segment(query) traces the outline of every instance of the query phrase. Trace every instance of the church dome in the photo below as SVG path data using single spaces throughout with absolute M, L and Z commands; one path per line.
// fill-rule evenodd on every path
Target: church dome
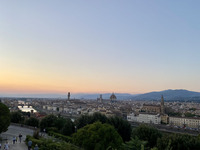
M 110 97 L 111 100 L 116 100 L 117 98 L 113 92 L 112 95 Z

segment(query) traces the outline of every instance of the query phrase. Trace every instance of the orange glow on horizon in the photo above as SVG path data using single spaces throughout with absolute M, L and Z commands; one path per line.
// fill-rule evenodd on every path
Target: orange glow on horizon
M 92 79 L 88 77 L 71 77 L 61 78 L 60 76 L 56 75 L 55 76 L 51 74 L 48 75 L 48 73 L 44 74 L 25 72 L 19 69 L 19 71 L 5 71 L 1 74 L 0 75 L 0 93 L 64 93 L 68 92 L 77 93 L 113 93 L 111 92 L 120 93 L 142 93 L 142 91 L 137 92 L 133 91 L 131 87 L 124 84 L 123 86 L 116 82 L 114 85 L 112 82 L 97 80 L 95 79 L 97 78 Z M 127 91 L 125 90 L 123 89 L 127 89 Z

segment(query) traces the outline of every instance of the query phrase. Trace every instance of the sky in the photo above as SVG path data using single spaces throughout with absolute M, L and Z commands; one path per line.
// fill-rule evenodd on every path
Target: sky
M 104 93 L 108 92 L 125 93 L 141 93 L 171 89 L 185 89 L 200 92 L 200 81 L 199 77 L 200 71 L 200 16 L 200 0 L 187 1 L 185 0 L 170 0 L 166 1 L 150 0 L 138 1 L 140 0 L 108 0 L 94 1 L 90 0 L 86 1 L 78 0 L 74 1 L 36 0 L 32 1 L 22 0 L 12 0 L 8 1 L 0 1 L 0 93 L 5 93 L 9 94 L 18 93 Z

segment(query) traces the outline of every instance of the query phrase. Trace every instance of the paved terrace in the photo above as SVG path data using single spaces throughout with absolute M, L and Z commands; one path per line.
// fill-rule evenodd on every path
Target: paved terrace
M 20 127 L 21 126 L 10 125 L 7 132 L 2 133 L 0 136 L 0 138 L 1 136 L 3 140 L 1 144 L 2 144 L 2 148 L 7 140 L 8 141 L 10 148 L 9 150 L 26 150 L 28 149 L 24 141 L 25 141 L 26 137 L 26 135 L 30 135 L 32 136 L 34 131 L 31 129 Z M 18 137 L 21 132 L 22 136 L 22 141 L 23 142 L 19 143 L 19 137 L 17 143 L 13 144 L 12 142 L 13 136 Z

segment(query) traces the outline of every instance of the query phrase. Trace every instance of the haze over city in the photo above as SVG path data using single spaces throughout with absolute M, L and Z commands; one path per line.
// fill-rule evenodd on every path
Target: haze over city
M 199 78 L 200 70 L 200 53 L 199 49 L 200 29 L 200 19 L 199 1 L 91 1 L 53 1 L 49 0 L 37 1 L 0 1 L 0 94 L 52 93 L 64 93 L 68 92 L 77 93 L 105 93 L 109 92 L 124 93 L 131 93 L 133 94 L 170 89 L 185 89 L 200 92 L 200 82 Z

